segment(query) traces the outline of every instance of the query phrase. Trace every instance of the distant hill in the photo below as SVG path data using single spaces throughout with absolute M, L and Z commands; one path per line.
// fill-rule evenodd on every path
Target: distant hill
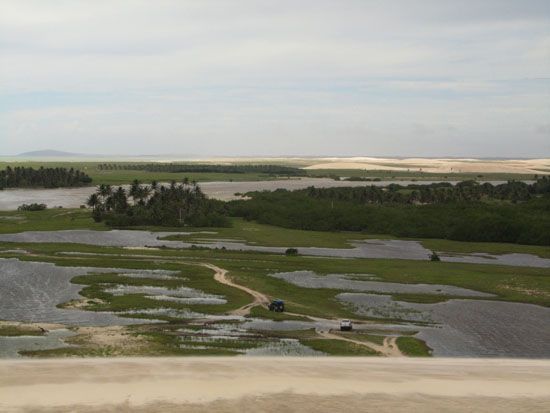
M 53 150 L 39 150 L 33 151 L 26 152 L 16 155 L 18 157 L 80 157 L 93 156 L 91 155 L 84 154 Z
M 49 149 L 42 150 L 30 151 L 12 156 L 18 158 L 83 158 L 106 159 L 139 159 L 143 158 L 148 159 L 164 159 L 168 158 L 183 159 L 191 159 L 197 156 L 195 155 L 185 155 L 163 154 L 150 154 L 130 155 L 110 154 L 112 155 L 100 154 L 76 153 Z

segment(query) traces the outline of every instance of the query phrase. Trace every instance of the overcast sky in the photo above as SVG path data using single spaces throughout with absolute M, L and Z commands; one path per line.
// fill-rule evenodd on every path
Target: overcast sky
M 550 0 L 466 0 L 296 1 L 76 0 L 58 1 L 0 0 L 0 156 L 45 148 L 77 152 L 113 154 L 292 155 L 550 157 Z

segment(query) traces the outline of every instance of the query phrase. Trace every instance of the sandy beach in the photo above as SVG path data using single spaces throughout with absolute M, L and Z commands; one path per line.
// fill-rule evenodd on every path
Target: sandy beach
M 403 412 L 417 409 L 424 412 L 508 411 L 519 412 L 550 410 L 550 360 L 468 359 L 394 359 L 348 358 L 189 358 L 83 359 L 9 360 L 0 361 L 0 412 L 89 412 L 120 411 L 159 412 L 188 411 L 241 412 L 263 411 L 267 412 L 286 411 L 327 412 L 345 408 L 349 411 Z

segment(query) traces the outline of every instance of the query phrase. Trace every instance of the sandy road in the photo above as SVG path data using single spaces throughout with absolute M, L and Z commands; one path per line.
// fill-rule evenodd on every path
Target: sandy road
M 253 307 L 260 306 L 267 307 L 271 301 L 268 296 L 260 292 L 240 284 L 235 283 L 227 275 L 228 271 L 209 263 L 203 263 L 202 265 L 215 271 L 214 279 L 222 284 L 236 288 L 246 292 L 254 298 L 254 301 L 233 311 L 229 314 L 243 316 L 248 315 Z M 332 333 L 331 332 L 317 329 L 316 332 L 322 337 L 329 339 L 345 341 L 359 345 L 368 347 L 387 357 L 399 357 L 403 356 L 396 343 L 396 337 L 386 337 L 382 346 L 375 343 L 353 339 Z M 334 321 L 315 317 L 311 317 L 303 314 L 295 313 L 287 313 L 291 315 L 306 317 L 316 321 Z
M 0 412 L 101 412 L 128 411 L 153 412 L 197 411 L 202 412 L 281 412 L 329 412 L 344 408 L 350 411 L 405 412 L 414 409 L 424 412 L 509 411 L 550 411 L 550 360 L 462 359 L 318 358 L 270 358 L 187 357 L 179 358 L 12 360 L 0 361 Z
M 316 332 L 321 336 L 330 339 L 340 340 L 350 342 L 359 345 L 368 347 L 376 351 L 382 355 L 388 357 L 400 357 L 404 356 L 397 346 L 396 341 L 396 337 L 386 337 L 384 340 L 383 345 L 379 345 L 375 343 L 353 339 L 332 333 L 329 331 L 325 331 L 317 330 Z
M 270 302 L 269 298 L 265 294 L 234 282 L 226 275 L 228 271 L 209 263 L 203 263 L 202 265 L 215 271 L 214 279 L 222 284 L 236 288 L 247 293 L 253 297 L 253 302 L 250 303 L 231 312 L 232 315 L 247 316 L 253 307 L 259 306 L 263 306 L 267 308 Z

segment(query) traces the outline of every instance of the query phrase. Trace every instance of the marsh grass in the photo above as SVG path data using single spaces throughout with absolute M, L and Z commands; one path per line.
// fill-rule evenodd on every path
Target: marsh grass
M 0 325 L 0 336 L 8 337 L 25 336 L 42 336 L 46 333 L 40 329 L 27 328 L 23 326 L 9 325 Z
M 402 353 L 408 356 L 417 357 L 430 357 L 431 355 L 432 349 L 426 345 L 426 343 L 422 340 L 410 336 L 408 337 L 398 337 L 396 341 L 398 347 Z

